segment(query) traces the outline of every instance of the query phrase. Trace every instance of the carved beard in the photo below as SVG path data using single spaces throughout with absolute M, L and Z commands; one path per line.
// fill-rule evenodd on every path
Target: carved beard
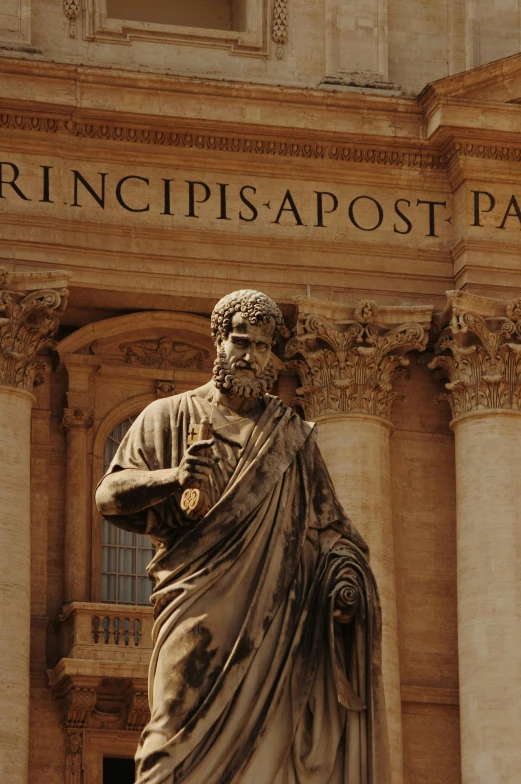
M 236 360 L 228 363 L 225 352 L 222 348 L 218 350 L 213 369 L 213 381 L 218 390 L 229 395 L 247 398 L 253 398 L 262 397 L 272 388 L 277 376 L 273 362 L 270 358 L 263 372 L 258 364 L 254 362 L 247 364 L 242 360 Z M 255 374 L 254 378 L 240 374 L 241 366 L 253 370 Z

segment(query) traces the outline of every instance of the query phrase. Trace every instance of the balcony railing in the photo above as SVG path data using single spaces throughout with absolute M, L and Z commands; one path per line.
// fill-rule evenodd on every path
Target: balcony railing
M 119 661 L 148 664 L 152 649 L 151 633 L 153 620 L 151 608 L 120 604 L 116 605 L 97 603 L 74 602 L 65 606 L 63 613 L 59 618 L 60 630 L 60 656 L 66 658 L 105 661 Z

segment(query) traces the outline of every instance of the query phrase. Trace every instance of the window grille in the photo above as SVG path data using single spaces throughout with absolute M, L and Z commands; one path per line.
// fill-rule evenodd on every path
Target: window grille
M 119 529 L 103 518 L 102 525 L 102 553 L 101 598 L 102 602 L 120 604 L 149 605 L 152 585 L 146 574 L 146 566 L 154 554 L 154 548 L 147 536 L 133 533 Z M 116 426 L 107 438 L 104 451 L 104 471 L 107 471 L 120 443 L 138 415 L 128 418 Z

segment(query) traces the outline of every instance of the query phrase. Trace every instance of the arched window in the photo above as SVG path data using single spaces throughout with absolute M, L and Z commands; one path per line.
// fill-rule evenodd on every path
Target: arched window
M 146 574 L 146 566 L 154 554 L 154 548 L 147 535 L 141 535 L 121 530 L 103 518 L 102 525 L 102 558 L 101 581 L 101 602 L 121 604 L 149 605 L 152 585 Z M 118 447 L 137 415 L 133 415 L 115 426 L 105 442 L 104 455 L 104 473 L 108 468 Z

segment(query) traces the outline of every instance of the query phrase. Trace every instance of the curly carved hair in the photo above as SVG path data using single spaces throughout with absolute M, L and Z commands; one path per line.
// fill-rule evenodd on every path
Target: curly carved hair
M 211 331 L 214 342 L 220 337 L 225 339 L 231 331 L 232 325 L 232 319 L 235 314 L 239 313 L 252 324 L 267 323 L 270 319 L 276 323 L 272 341 L 274 345 L 279 336 L 288 337 L 289 333 L 285 325 L 281 311 L 273 300 L 266 295 L 256 290 L 240 290 L 231 293 L 222 298 L 214 307 L 211 318 Z

